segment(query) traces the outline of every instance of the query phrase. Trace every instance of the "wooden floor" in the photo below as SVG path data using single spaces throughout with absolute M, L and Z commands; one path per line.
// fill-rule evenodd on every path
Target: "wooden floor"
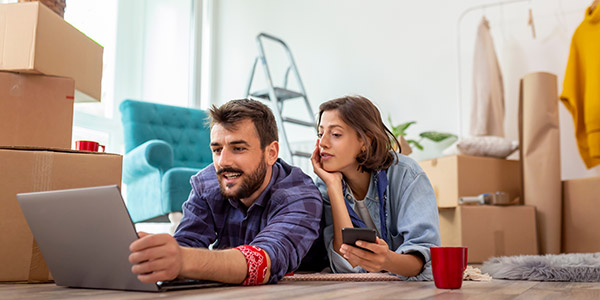
M 278 284 L 254 287 L 244 287 L 238 286 L 188 290 L 157 293 L 135 292 L 83 289 L 59 287 L 53 284 L 20 284 L 0 283 L 0 299 L 126 299 L 268 299 L 432 299 L 528 299 L 600 299 L 600 283 L 543 282 L 523 281 L 493 280 L 489 282 L 483 282 L 465 281 L 461 290 L 443 290 L 435 288 L 434 282 L 347 282 L 325 281 L 283 281 Z

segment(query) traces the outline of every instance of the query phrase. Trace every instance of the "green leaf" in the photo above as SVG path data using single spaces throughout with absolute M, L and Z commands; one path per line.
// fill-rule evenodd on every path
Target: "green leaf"
M 398 126 L 399 130 L 403 132 L 411 126 L 411 125 L 416 124 L 416 121 L 411 121 L 409 122 L 403 123 L 396 126 L 397 128 Z
M 410 139 L 412 140 L 407 140 L 407 142 L 410 146 L 410 144 L 414 145 L 414 147 L 422 151 L 424 149 L 422 145 L 418 142 L 415 140 Z
M 435 142 L 440 142 L 447 139 L 452 137 L 456 137 L 456 135 L 449 133 L 445 133 L 432 131 L 429 131 L 420 133 L 421 138 L 425 138 Z
M 400 136 L 406 136 L 406 132 L 405 131 L 412 125 L 416 123 L 416 121 L 412 121 L 404 123 L 394 126 L 390 114 L 388 114 L 388 121 L 390 125 L 392 133 L 397 137 Z
M 410 121 L 412 122 L 408 122 L 400 124 L 396 126 L 392 126 L 392 132 L 397 136 L 401 135 L 402 136 L 406 136 L 406 132 L 405 132 L 411 125 L 417 123 L 414 121 Z

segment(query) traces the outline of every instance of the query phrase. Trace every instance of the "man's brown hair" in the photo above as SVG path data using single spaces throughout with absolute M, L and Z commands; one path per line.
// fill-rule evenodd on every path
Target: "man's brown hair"
M 278 141 L 278 134 L 277 125 L 273 114 L 269 107 L 257 100 L 245 99 L 238 99 L 229 101 L 218 108 L 214 105 L 209 109 L 210 117 L 210 129 L 216 124 L 220 124 L 228 130 L 236 130 L 238 122 L 248 119 L 252 121 L 256 129 L 260 140 L 261 148 L 264 150 L 266 146 L 270 144 L 274 141 Z
M 392 133 L 384 124 L 381 118 L 380 113 L 376 106 L 367 98 L 360 96 L 346 96 L 328 101 L 320 105 L 317 126 L 320 125 L 323 112 L 327 111 L 336 110 L 343 121 L 356 131 L 359 137 L 365 144 L 366 150 L 359 153 L 356 159 L 359 164 L 359 170 L 363 172 L 368 172 L 386 169 L 394 162 L 394 154 L 390 151 L 394 142 L 400 150 L 400 145 L 397 139 Z

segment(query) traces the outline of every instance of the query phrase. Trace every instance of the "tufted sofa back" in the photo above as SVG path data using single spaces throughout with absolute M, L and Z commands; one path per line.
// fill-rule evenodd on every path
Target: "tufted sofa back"
M 124 100 L 119 107 L 122 117 L 126 153 L 149 140 L 157 139 L 165 141 L 172 146 L 174 157 L 174 167 L 202 168 L 208 163 L 212 162 L 212 157 L 210 149 L 210 130 L 207 123 L 207 113 L 201 109 L 187 108 L 153 103 L 131 100 Z

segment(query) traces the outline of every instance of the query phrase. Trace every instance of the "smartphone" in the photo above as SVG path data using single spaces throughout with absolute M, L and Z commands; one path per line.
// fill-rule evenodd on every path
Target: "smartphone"
M 369 228 L 352 228 L 346 227 L 342 229 L 342 237 L 343 243 L 371 252 L 373 252 L 369 250 L 355 245 L 356 241 L 360 240 L 371 243 L 376 243 L 376 237 L 377 235 L 376 230 Z

